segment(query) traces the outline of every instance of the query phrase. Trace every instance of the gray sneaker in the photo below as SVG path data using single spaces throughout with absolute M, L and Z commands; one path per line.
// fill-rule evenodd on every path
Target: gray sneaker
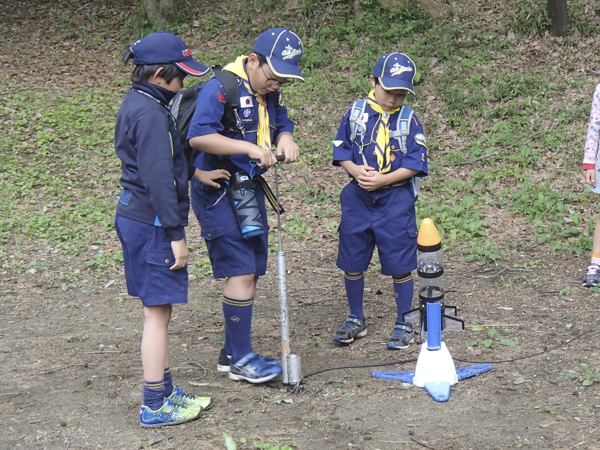
M 389 349 L 394 350 L 407 349 L 414 340 L 414 333 L 413 329 L 411 325 L 403 324 L 396 323 L 394 327 L 393 333 L 388 342 L 387 347 Z
M 337 330 L 333 337 L 333 340 L 339 343 L 349 344 L 349 343 L 353 342 L 355 338 L 359 338 L 363 337 L 367 335 L 367 328 L 366 321 L 352 316 L 349 316 L 347 320 L 341 328 Z
M 592 263 L 587 267 L 586 274 L 581 282 L 584 287 L 592 287 L 598 285 L 600 282 L 600 265 Z

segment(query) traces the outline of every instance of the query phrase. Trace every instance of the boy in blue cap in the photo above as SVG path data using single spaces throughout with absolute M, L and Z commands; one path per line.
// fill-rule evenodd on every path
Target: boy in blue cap
M 339 231 L 339 248 L 337 266 L 345 272 L 345 286 L 350 312 L 346 322 L 333 336 L 335 342 L 346 344 L 367 334 L 367 325 L 363 311 L 364 271 L 368 268 L 375 246 L 378 250 L 382 274 L 392 276 L 397 307 L 397 317 L 393 332 L 387 344 L 388 349 L 405 349 L 413 341 L 414 335 L 411 324 L 402 321 L 402 314 L 410 309 L 413 295 L 413 280 L 411 271 L 416 269 L 417 229 L 414 204 L 415 200 L 414 177 L 424 177 L 427 173 L 427 151 L 422 125 L 412 110 L 402 105 L 408 93 L 414 94 L 413 81 L 416 69 L 412 59 L 401 53 L 394 52 L 383 55 L 377 62 L 369 79 L 373 89 L 366 100 L 358 101 L 346 109 L 333 145 L 333 164 L 343 167 L 352 179 L 344 188 L 340 196 L 342 213 Z
M 125 62 L 132 58 L 135 66 L 131 76 L 132 86 L 127 92 L 118 113 L 115 131 L 115 150 L 122 163 L 120 183 L 123 188 L 116 209 L 115 228 L 122 245 L 127 288 L 130 295 L 140 297 L 144 306 L 145 319 L 141 347 L 144 380 L 143 385 L 143 404 L 140 411 L 141 427 L 154 427 L 177 424 L 195 419 L 214 402 L 210 397 L 198 397 L 187 394 L 173 384 L 169 368 L 168 329 L 173 303 L 187 303 L 188 283 L 187 262 L 189 252 L 184 239 L 189 210 L 188 179 L 192 175 L 200 181 L 219 186 L 215 180 L 228 175 L 222 171 L 204 172 L 190 170 L 181 145 L 177 127 L 168 107 L 169 102 L 181 88 L 186 75 L 200 77 L 210 69 L 192 59 L 191 52 L 180 38 L 167 32 L 157 32 L 136 41 L 125 55 Z
M 259 35 L 249 56 L 240 56 L 222 69 L 236 74 L 240 91 L 240 105 L 237 123 L 225 128 L 222 121 L 225 110 L 225 90 L 218 79 L 209 80 L 199 94 L 196 109 L 191 121 L 188 134 L 190 145 L 201 151 L 194 164 L 198 168 L 209 170 L 224 168 L 251 183 L 246 185 L 254 190 L 257 203 L 254 223 L 260 230 L 253 236 L 243 236 L 233 209 L 234 202 L 225 195 L 225 187 L 215 188 L 192 180 L 192 207 L 201 225 L 201 235 L 205 239 L 215 278 L 226 278 L 222 308 L 224 316 L 225 340 L 217 367 L 220 372 L 229 372 L 229 378 L 261 384 L 281 374 L 282 370 L 279 360 L 264 357 L 254 352 L 251 342 L 251 325 L 254 300 L 258 278 L 266 273 L 268 227 L 263 180 L 259 176 L 278 161 L 270 148 L 276 145 L 276 153 L 283 156 L 285 163 L 295 161 L 299 155 L 299 148 L 293 137 L 294 123 L 289 119 L 279 89 L 295 80 L 303 80 L 298 64 L 303 54 L 302 41 L 287 28 L 272 28 Z

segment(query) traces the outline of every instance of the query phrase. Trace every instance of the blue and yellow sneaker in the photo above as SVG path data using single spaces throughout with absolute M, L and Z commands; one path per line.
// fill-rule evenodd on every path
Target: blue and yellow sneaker
M 144 428 L 152 428 L 180 424 L 197 419 L 201 414 L 203 410 L 200 406 L 193 406 L 177 405 L 170 398 L 166 398 L 161 408 L 155 411 L 152 410 L 143 404 L 140 410 L 140 425 Z
M 176 386 L 173 386 L 173 391 L 168 399 L 172 400 L 174 404 L 184 406 L 198 406 L 205 410 L 210 409 L 214 403 L 214 400 L 210 397 L 202 397 L 191 394 L 186 393 Z

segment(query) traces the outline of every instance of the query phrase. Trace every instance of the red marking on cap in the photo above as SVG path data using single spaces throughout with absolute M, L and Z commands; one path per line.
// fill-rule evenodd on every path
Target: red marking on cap
M 218 94 L 219 101 L 222 103 L 226 103 L 226 101 L 224 97 L 220 91 Z
M 194 69 L 187 65 L 181 62 L 179 62 L 173 63 L 189 75 L 196 76 L 201 76 L 208 72 L 209 71 L 208 67 L 206 70 L 202 71 Z
M 184 57 L 188 57 L 192 56 L 192 54 L 191 50 L 187 49 L 183 50 L 182 51 Z

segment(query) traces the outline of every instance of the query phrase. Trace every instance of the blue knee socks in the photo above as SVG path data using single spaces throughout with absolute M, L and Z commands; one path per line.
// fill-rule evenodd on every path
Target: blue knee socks
M 143 404 L 152 410 L 155 411 L 161 408 L 164 402 L 165 394 L 165 384 L 163 380 L 156 382 L 149 382 L 144 380 L 143 385 Z
M 165 392 L 164 397 L 168 397 L 172 394 L 173 390 L 173 386 L 172 377 L 170 370 L 170 368 L 166 368 L 164 372 L 164 376 Z
M 397 316 L 396 323 L 404 323 L 402 319 L 402 314 L 410 310 L 412 305 L 414 280 L 413 282 L 412 272 L 403 275 L 393 276 L 395 301 L 397 305 Z
M 351 275 L 346 271 L 344 275 L 345 288 L 351 316 L 364 320 L 363 307 L 364 279 L 363 273 L 356 275 Z
M 245 300 L 240 300 L 234 299 L 224 296 L 222 307 L 225 321 L 226 340 L 232 355 L 234 364 L 247 354 L 253 352 L 251 341 L 251 330 L 253 303 L 253 298 Z

